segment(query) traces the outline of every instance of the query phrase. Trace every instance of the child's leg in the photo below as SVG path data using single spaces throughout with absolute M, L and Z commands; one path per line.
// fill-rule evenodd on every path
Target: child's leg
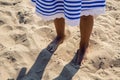
M 64 38 L 65 34 L 64 35 L 65 31 L 65 25 L 64 18 L 58 18 L 54 20 L 54 22 L 57 34 L 57 37 L 62 38 Z
M 64 39 L 65 35 L 65 23 L 64 18 L 58 18 L 54 20 L 54 22 L 56 30 L 57 35 L 55 39 L 48 45 L 47 50 L 51 52 L 52 53 L 56 50 L 60 43 L 62 43 Z
M 83 16 L 81 17 L 80 26 L 80 30 L 81 36 L 80 47 L 78 48 L 80 48 L 77 53 L 78 53 L 77 58 L 77 62 L 76 63 L 80 65 L 82 60 L 83 60 L 86 50 L 89 44 L 89 41 L 91 33 L 93 28 L 94 20 L 93 16 Z

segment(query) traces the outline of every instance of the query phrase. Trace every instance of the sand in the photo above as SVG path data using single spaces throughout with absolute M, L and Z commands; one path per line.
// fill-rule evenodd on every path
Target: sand
M 45 22 L 39 17 L 34 13 L 35 9 L 30 3 L 30 0 L 0 0 L 0 54 L 0 80 L 16 80 L 17 77 L 21 69 L 21 68 L 26 67 L 29 72 L 29 73 L 33 71 L 40 71 L 42 72 L 38 74 L 41 76 L 41 80 L 120 80 L 120 5 L 120 0 L 107 0 L 106 14 L 101 15 L 96 18 L 95 21 L 94 28 L 91 37 L 90 41 L 89 54 L 87 55 L 88 59 L 87 61 L 83 63 L 80 69 L 74 67 L 70 63 L 74 56 L 78 48 L 80 39 L 80 34 L 79 27 L 73 27 L 66 25 L 66 38 L 63 44 L 61 44 L 54 54 L 51 54 L 45 49 L 49 43 L 53 40 L 56 35 L 54 25 L 52 21 L 48 22 Z M 35 74 L 30 74 L 33 75 Z

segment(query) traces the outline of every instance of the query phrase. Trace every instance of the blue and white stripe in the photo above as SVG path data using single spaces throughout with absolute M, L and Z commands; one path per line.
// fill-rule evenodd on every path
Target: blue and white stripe
M 34 1 L 36 8 L 36 12 L 40 15 L 41 15 L 44 20 L 49 20 L 61 17 L 65 18 L 65 21 L 70 25 L 74 26 L 79 25 L 80 17 L 80 16 L 88 14 L 86 15 L 98 15 L 104 12 L 105 6 L 105 0 L 32 0 L 33 3 Z M 94 11 L 96 10 L 97 12 Z M 92 13 L 91 11 L 92 9 Z M 88 11 L 90 12 L 87 12 Z

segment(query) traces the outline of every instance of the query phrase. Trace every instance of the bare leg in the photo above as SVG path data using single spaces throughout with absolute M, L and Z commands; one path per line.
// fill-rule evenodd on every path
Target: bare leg
M 81 17 L 80 26 L 80 30 L 81 36 L 80 47 L 78 48 L 80 48 L 77 52 L 77 59 L 76 63 L 79 65 L 81 65 L 81 63 L 84 58 L 84 56 L 86 52 L 86 50 L 89 44 L 89 41 L 92 30 L 94 21 L 93 16 L 83 16 Z
M 60 43 L 61 44 L 63 42 L 65 35 L 65 23 L 64 18 L 58 18 L 54 20 L 54 22 L 56 30 L 57 35 L 55 39 L 48 45 L 47 50 L 51 52 L 52 53 L 56 50 Z

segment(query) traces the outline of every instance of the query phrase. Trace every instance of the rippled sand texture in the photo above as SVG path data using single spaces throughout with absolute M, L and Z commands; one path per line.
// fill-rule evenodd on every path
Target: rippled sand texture
M 94 29 L 91 36 L 89 53 L 88 56 L 88 60 L 83 64 L 79 70 L 75 69 L 75 67 L 71 66 L 69 63 L 72 59 L 74 57 L 75 53 L 78 48 L 80 33 L 78 27 L 70 27 L 66 25 L 66 36 L 67 36 L 63 44 L 61 44 L 57 50 L 51 57 L 51 58 L 45 68 L 42 80 L 69 80 L 72 76 L 72 80 L 120 80 L 120 0 L 107 0 L 106 14 L 100 16 L 95 19 L 95 22 Z M 47 47 L 48 44 L 53 40 L 56 35 L 54 25 L 52 22 L 45 22 L 39 17 L 34 13 L 34 7 L 30 4 L 29 0 L 0 0 L 0 80 L 15 80 L 19 72 L 22 67 L 27 67 L 28 71 L 34 63 L 37 57 L 42 50 Z M 39 64 L 41 65 L 45 64 L 43 63 L 44 64 Z

